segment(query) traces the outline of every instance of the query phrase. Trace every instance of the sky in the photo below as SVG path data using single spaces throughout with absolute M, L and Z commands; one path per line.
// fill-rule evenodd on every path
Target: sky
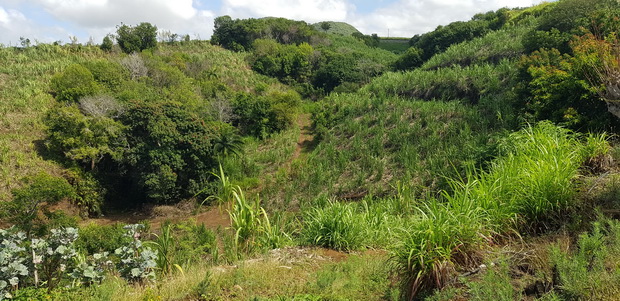
M 542 2 L 542 0 L 0 0 L 0 45 L 19 45 L 20 37 L 28 38 L 32 43 L 69 42 L 71 37 L 76 37 L 79 43 L 85 43 L 91 39 L 98 45 L 104 36 L 115 31 L 118 24 L 136 25 L 142 22 L 149 22 L 161 29 L 182 35 L 189 34 L 192 39 L 210 39 L 213 29 L 213 21 L 216 16 L 228 15 L 234 18 L 282 17 L 314 23 L 322 21 L 339 21 L 349 23 L 365 34 L 376 33 L 380 36 L 389 36 L 408 37 L 433 30 L 439 25 L 444 25 L 454 21 L 468 20 L 476 13 L 507 7 L 525 7 Z

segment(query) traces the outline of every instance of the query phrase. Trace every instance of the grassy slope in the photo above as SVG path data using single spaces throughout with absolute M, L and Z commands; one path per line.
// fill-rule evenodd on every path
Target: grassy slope
M 60 167 L 53 162 L 44 160 L 36 151 L 35 143 L 44 138 L 44 128 L 41 122 L 41 116 L 56 102 L 48 92 L 50 79 L 53 74 L 61 71 L 70 64 L 84 62 L 91 59 L 107 57 L 104 53 L 97 48 L 87 48 L 80 51 L 74 51 L 69 47 L 45 45 L 38 47 L 31 47 L 26 49 L 6 48 L 0 49 L 0 61 L 4 62 L 0 67 L 0 133 L 0 200 L 8 200 L 10 196 L 10 190 L 18 186 L 20 177 L 44 171 L 56 174 L 60 172 Z
M 321 26 L 323 22 L 312 24 L 312 26 L 316 28 L 318 31 L 333 34 L 341 35 L 346 36 L 350 36 L 354 33 L 359 33 L 359 31 L 353 26 L 347 23 L 343 22 L 325 21 L 326 23 L 330 24 L 330 28 L 326 31 L 324 31 L 321 27 Z
M 322 103 L 323 111 L 333 126 L 326 129 L 323 140 L 304 161 L 294 162 L 291 171 L 271 180 L 263 192 L 267 198 L 278 196 L 286 203 L 293 201 L 310 200 L 319 195 L 333 196 L 356 199 L 368 194 L 382 195 L 392 193 L 397 182 L 408 183 L 423 191 L 435 190 L 445 182 L 442 176 L 452 175 L 467 163 L 476 164 L 484 155 L 486 142 L 489 133 L 479 121 L 480 117 L 476 112 L 456 102 L 450 103 L 414 101 L 388 97 L 371 97 L 361 94 L 332 95 Z
M 0 200 L 10 200 L 10 190 L 19 186 L 21 177 L 44 171 L 53 174 L 61 174 L 62 168 L 54 162 L 43 158 L 37 153 L 37 147 L 43 147 L 40 141 L 44 138 L 44 126 L 41 121 L 47 109 L 57 103 L 49 93 L 50 78 L 53 74 L 63 71 L 68 65 L 99 59 L 120 60 L 124 54 L 116 53 L 106 53 L 95 47 L 74 48 L 67 46 L 42 45 L 25 49 L 9 48 L 0 48 L 0 60 L 4 62 L 0 69 Z M 210 69 L 217 78 L 235 90 L 251 91 L 258 85 L 282 86 L 276 80 L 259 75 L 252 71 L 245 61 L 245 54 L 231 52 L 205 42 L 194 41 L 189 44 L 163 45 L 153 55 L 158 56 L 169 56 L 175 53 L 182 53 L 203 62 L 202 68 Z

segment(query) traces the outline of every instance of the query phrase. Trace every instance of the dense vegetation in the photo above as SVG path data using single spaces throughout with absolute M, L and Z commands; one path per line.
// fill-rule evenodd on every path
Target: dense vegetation
M 212 41 L 190 41 L 169 33 L 157 43 L 155 24 L 121 25 L 98 46 L 40 44 L 33 47 L 0 47 L 0 125 L 0 199 L 0 245 L 0 300 L 435 300 L 612 300 L 619 294 L 619 149 L 615 140 L 620 114 L 618 86 L 620 9 L 616 1 L 563 0 L 527 8 L 505 9 L 478 14 L 469 21 L 452 23 L 412 38 L 405 52 L 375 35 L 365 35 L 346 24 L 325 21 L 314 24 L 280 18 L 248 19 L 216 18 Z M 123 222 L 109 224 L 102 214 Z

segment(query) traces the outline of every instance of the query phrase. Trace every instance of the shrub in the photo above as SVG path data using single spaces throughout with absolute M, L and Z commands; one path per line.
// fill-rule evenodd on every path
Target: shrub
M 101 59 L 99 60 L 88 61 L 83 65 L 90 70 L 96 82 L 103 86 L 111 91 L 115 92 L 119 91 L 122 84 L 129 76 L 128 72 L 123 67 L 120 63 L 113 61 Z
M 125 235 L 126 230 L 124 229 L 122 224 L 107 225 L 99 225 L 92 223 L 80 228 L 80 234 L 75 244 L 77 249 L 88 254 L 103 253 L 112 253 L 117 249 L 129 243 L 131 239 Z
M 362 216 L 357 213 L 354 205 L 335 202 L 331 202 L 322 208 L 312 208 L 305 212 L 303 216 L 303 227 L 301 231 L 301 237 L 303 242 L 310 245 L 315 245 L 338 250 L 347 251 L 357 250 L 364 246 L 366 234 L 365 232 L 366 228 Z
M 88 69 L 81 65 L 77 64 L 73 64 L 66 68 L 62 73 L 58 73 L 53 76 L 51 80 L 51 86 L 52 90 L 55 94 L 57 100 L 71 102 L 76 102 L 84 96 L 96 94 L 98 88 L 93 75 Z
M 154 270 L 157 265 L 157 253 L 152 250 L 151 248 L 143 246 L 141 239 L 141 232 L 144 228 L 144 225 L 140 224 L 133 224 L 122 227 L 126 230 L 125 237 L 130 238 L 130 243 L 115 250 L 115 254 L 119 256 L 120 260 L 117 268 L 121 276 L 127 280 L 133 282 L 142 282 L 155 280 L 156 276 Z
M 620 248 L 620 222 L 609 220 L 601 220 L 594 223 L 592 232 L 580 234 L 578 239 L 576 249 L 568 252 L 558 246 L 552 247 L 550 257 L 551 261 L 555 268 L 559 295 L 567 299 L 584 300 L 603 300 L 610 296 L 618 296 L 620 292 L 620 274 L 616 263 L 618 259 L 617 252 Z
M 29 238 L 34 234 L 38 234 L 42 235 L 48 231 L 48 224 L 53 216 L 50 207 L 63 200 L 73 200 L 76 196 L 75 189 L 63 178 L 56 177 L 42 173 L 24 179 L 26 186 L 13 190 L 13 201 L 9 202 L 2 202 L 3 210 L 6 215 L 7 220 L 25 232 Z
M 424 62 L 422 58 L 423 52 L 421 49 L 414 47 L 410 47 L 395 61 L 393 65 L 395 70 L 407 70 L 416 68 L 421 66 Z

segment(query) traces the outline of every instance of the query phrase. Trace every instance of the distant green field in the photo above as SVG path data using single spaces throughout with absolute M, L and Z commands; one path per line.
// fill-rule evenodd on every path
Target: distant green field
M 381 38 L 380 45 L 379 43 L 379 48 L 380 48 L 396 53 L 401 53 L 405 51 L 410 47 L 409 42 L 409 38 Z

